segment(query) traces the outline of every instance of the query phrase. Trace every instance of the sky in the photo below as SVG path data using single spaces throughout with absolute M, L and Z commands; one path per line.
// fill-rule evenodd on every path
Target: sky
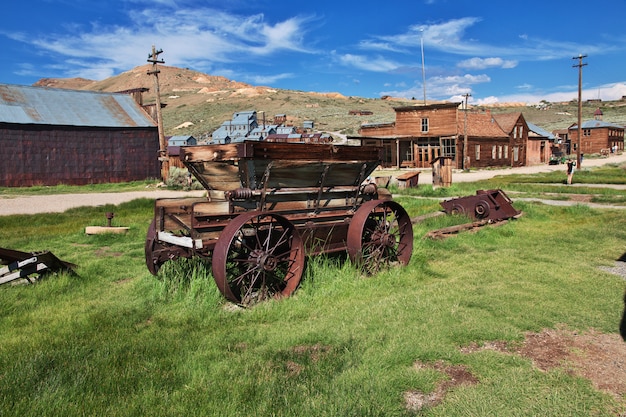
M 560 102 L 577 99 L 579 77 L 582 73 L 582 99 L 616 100 L 626 95 L 626 1 L 536 0 L 512 1 L 480 0 L 368 0 L 353 1 L 334 0 L 106 0 L 9 0 L 2 5 L 0 83 L 30 85 L 42 78 L 81 77 L 99 81 L 145 64 L 153 45 L 164 52 L 158 56 L 168 64 L 259 86 L 311 92 L 337 92 L 347 96 L 378 98 L 385 95 L 431 101 L 464 101 L 467 95 L 468 104 Z

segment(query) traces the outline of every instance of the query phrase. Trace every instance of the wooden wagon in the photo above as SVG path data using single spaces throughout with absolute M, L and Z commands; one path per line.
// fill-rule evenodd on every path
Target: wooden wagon
M 306 257 L 324 253 L 347 252 L 351 261 L 370 274 L 389 264 L 408 264 L 412 253 L 413 235 L 411 220 L 403 207 L 392 200 L 390 194 L 367 180 L 380 163 L 381 148 L 309 144 L 293 144 L 250 141 L 232 144 L 182 147 L 180 159 L 207 191 L 207 197 L 194 198 L 158 199 L 155 203 L 154 219 L 149 227 L 145 246 L 146 264 L 151 273 L 156 275 L 160 266 L 168 260 L 198 256 L 210 259 L 213 277 L 219 289 L 228 300 L 240 304 L 249 304 L 271 297 L 290 296 L 298 286 L 304 270 Z

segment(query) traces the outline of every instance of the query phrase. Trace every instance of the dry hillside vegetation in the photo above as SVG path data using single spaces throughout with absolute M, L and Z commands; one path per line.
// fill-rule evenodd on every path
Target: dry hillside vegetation
M 198 72 L 190 69 L 160 65 L 159 81 L 162 103 L 166 104 L 163 114 L 166 135 L 192 135 L 200 140 L 207 137 L 223 122 L 230 119 L 234 112 L 249 110 L 264 111 L 268 121 L 276 114 L 287 114 L 289 123 L 300 127 L 305 119 L 314 121 L 316 130 L 347 135 L 358 135 L 358 129 L 364 123 L 386 123 L 395 121 L 394 107 L 422 104 L 420 100 L 347 97 L 335 92 L 307 92 L 252 85 Z M 78 78 L 59 79 L 45 78 L 34 84 L 49 87 L 114 92 L 144 87 L 151 90 L 144 95 L 144 104 L 154 103 L 154 78 L 146 73 L 153 68 L 149 63 L 101 81 L 95 81 Z M 501 103 L 485 107 L 473 107 L 470 99 L 470 110 L 495 112 L 522 112 L 527 120 L 547 130 L 563 129 L 577 122 L 577 105 L 573 103 L 552 104 L 541 109 L 517 103 Z M 626 124 L 626 102 L 601 103 L 605 121 Z M 584 104 L 583 120 L 590 119 L 599 104 Z M 361 110 L 372 111 L 371 116 L 348 115 L 350 110 Z

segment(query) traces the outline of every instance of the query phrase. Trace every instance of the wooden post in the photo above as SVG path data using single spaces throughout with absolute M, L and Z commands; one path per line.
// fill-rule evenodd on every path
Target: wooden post
M 154 82 L 156 98 L 156 105 L 157 124 L 159 140 L 159 156 L 158 158 L 161 163 L 161 176 L 164 183 L 167 179 L 169 174 L 169 159 L 167 153 L 167 145 L 165 140 L 162 116 L 162 113 L 160 97 L 160 90 L 158 77 L 159 71 L 157 65 L 159 63 L 164 64 L 164 61 L 158 59 L 158 55 L 162 53 L 162 49 L 157 51 L 154 45 L 152 45 L 152 51 L 149 55 L 148 62 L 152 62 L 152 69 L 147 72 L 148 75 L 154 75 Z
M 578 78 L 578 117 L 577 136 L 578 134 L 577 143 L 577 165 L 578 169 L 581 169 L 581 153 L 582 119 L 582 67 L 586 65 L 582 63 L 582 59 L 588 56 L 580 54 L 578 57 L 573 57 L 573 59 L 578 59 L 578 64 L 572 67 L 578 67 L 579 71 Z

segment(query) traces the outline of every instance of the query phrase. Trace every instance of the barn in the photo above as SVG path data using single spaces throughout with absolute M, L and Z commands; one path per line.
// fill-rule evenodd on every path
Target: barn
M 0 84 L 0 182 L 0 186 L 8 187 L 67 184 L 76 185 L 141 180 L 160 177 L 160 168 L 158 157 L 159 143 L 158 130 L 155 122 L 130 95 L 124 94 L 46 88 L 41 87 Z

